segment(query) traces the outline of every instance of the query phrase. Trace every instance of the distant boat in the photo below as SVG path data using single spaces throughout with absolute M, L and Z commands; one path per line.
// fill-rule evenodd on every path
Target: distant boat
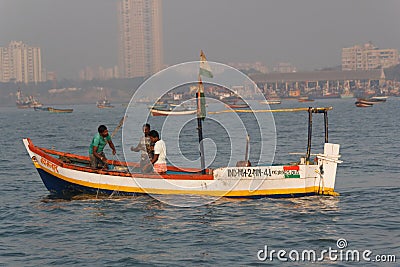
M 386 102 L 386 101 L 388 97 L 386 96 L 375 96 L 368 99 L 371 101 L 377 103 Z
M 109 100 L 108 101 L 106 97 L 105 97 L 101 100 L 97 101 L 97 104 L 96 104 L 98 108 L 114 108 L 113 104 L 112 106 L 111 104 Z
M 155 109 L 151 109 L 150 111 L 153 117 L 154 116 L 164 116 L 185 115 L 189 115 L 194 114 L 198 111 L 196 110 L 167 110 Z
M 356 102 L 364 104 L 368 104 L 372 105 L 378 101 L 375 101 L 370 99 L 358 98 Z
M 298 98 L 298 102 L 313 102 L 314 100 L 315 99 L 311 99 L 311 98 L 307 96 L 302 96 L 304 97 L 300 97 Z
M 58 109 L 50 107 L 48 107 L 48 111 L 52 113 L 72 113 L 73 111 L 73 109 Z
M 266 99 L 268 100 L 260 101 L 260 104 L 267 104 L 272 105 L 277 104 L 281 104 L 281 100 L 279 99 Z
M 235 96 L 231 96 L 223 99 L 222 100 L 225 104 L 226 107 L 233 109 L 244 109 L 249 108 L 249 106 L 244 100 L 240 98 Z
M 163 103 L 162 105 L 155 105 L 151 108 L 150 109 L 152 116 L 168 116 L 173 115 L 171 116 L 178 115 L 189 115 L 197 113 L 197 109 L 194 109 L 186 107 L 185 105 L 173 106 L 166 104 L 166 107 Z
M 341 95 L 337 93 L 325 93 L 327 94 L 319 95 L 314 95 L 313 94 L 312 99 L 328 99 L 337 98 L 341 98 Z
M 228 108 L 235 109 L 241 109 L 245 108 L 243 109 L 249 108 L 249 105 L 247 104 L 225 104 Z
M 105 92 L 103 93 L 104 88 L 100 88 L 100 95 L 99 99 L 96 104 L 97 107 L 102 109 L 105 108 L 114 108 L 114 107 L 107 98 L 107 96 Z
M 49 107 L 34 107 L 34 110 L 37 111 L 49 111 Z
M 153 105 L 149 105 L 148 108 L 151 109 L 155 109 L 164 110 L 169 108 L 169 105 L 165 103 L 162 103 L 158 102 Z
M 349 98 L 354 98 L 354 93 L 352 93 L 348 91 L 342 94 L 340 94 L 340 96 L 342 99 Z
M 357 107 L 370 107 L 374 105 L 370 103 L 368 103 L 358 101 L 356 101 L 355 104 Z
M 24 97 L 21 91 L 19 89 L 16 94 L 17 97 L 16 104 L 19 109 L 36 108 L 44 106 L 33 96 L 25 97 Z

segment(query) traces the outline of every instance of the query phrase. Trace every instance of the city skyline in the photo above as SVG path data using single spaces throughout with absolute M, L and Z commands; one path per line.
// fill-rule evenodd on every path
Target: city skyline
M 269 66 L 282 62 L 290 62 L 300 70 L 310 70 L 341 65 L 341 48 L 371 42 L 380 48 L 400 49 L 400 37 L 397 27 L 399 19 L 396 13 L 400 6 L 400 1 L 387 0 L 383 6 L 376 1 L 357 0 L 348 5 L 348 1 L 321 2 L 316 0 L 292 1 L 212 1 L 206 0 L 199 3 L 195 1 L 170 0 L 163 1 L 164 63 L 170 65 L 182 62 L 197 60 L 199 50 L 203 49 L 207 54 L 209 60 L 219 62 L 254 62 L 259 61 Z M 81 2 L 40 0 L 33 1 L 9 0 L 0 0 L 0 7 L 2 11 L 0 18 L 0 46 L 5 46 L 12 40 L 20 40 L 42 49 L 43 65 L 47 70 L 56 72 L 59 78 L 77 78 L 79 71 L 87 66 L 97 66 L 112 67 L 118 64 L 118 24 L 116 2 L 104 0 L 89 0 Z

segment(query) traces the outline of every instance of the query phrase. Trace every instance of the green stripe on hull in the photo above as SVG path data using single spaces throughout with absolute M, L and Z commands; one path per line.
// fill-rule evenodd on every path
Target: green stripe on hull
M 285 178 L 300 178 L 300 174 L 285 174 Z

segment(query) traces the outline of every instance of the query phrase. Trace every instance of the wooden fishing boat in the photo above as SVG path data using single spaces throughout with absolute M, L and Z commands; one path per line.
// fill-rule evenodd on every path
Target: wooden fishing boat
M 109 160 L 108 164 L 113 167 L 108 170 L 90 169 L 89 164 L 89 157 L 38 147 L 29 139 L 22 139 L 25 147 L 45 186 L 52 194 L 60 196 L 72 196 L 78 194 L 97 194 L 114 195 L 157 194 L 196 195 L 235 197 L 248 197 L 252 198 L 261 197 L 292 197 L 312 195 L 337 195 L 334 190 L 336 176 L 337 164 L 341 163 L 338 144 L 327 143 L 327 119 L 325 126 L 325 139 L 324 150 L 322 154 L 316 154 L 314 161 L 310 160 L 311 138 L 311 117 L 313 113 L 323 113 L 326 117 L 328 108 L 309 108 L 309 132 L 307 153 L 294 165 L 268 166 L 224 167 L 213 169 L 180 168 L 168 165 L 168 171 L 161 175 L 140 173 L 140 169 L 137 163 L 115 161 Z
M 359 98 L 358 98 L 356 102 L 357 103 L 367 105 L 371 105 L 371 106 L 375 103 L 377 102 L 375 101 L 373 101 L 369 99 Z
M 201 51 L 198 89 L 196 94 L 197 104 L 197 127 L 199 140 L 201 169 L 167 166 L 167 172 L 163 174 L 151 173 L 142 173 L 138 163 L 115 161 L 108 161 L 109 169 L 93 169 L 89 167 L 89 157 L 38 147 L 28 138 L 22 140 L 24 145 L 46 188 L 53 194 L 63 196 L 69 196 L 83 193 L 87 194 L 124 195 L 146 194 L 177 195 L 201 195 L 206 196 L 251 198 L 262 197 L 290 197 L 312 195 L 338 195 L 334 192 L 337 164 L 342 162 L 339 159 L 339 144 L 328 143 L 328 126 L 327 111 L 333 108 L 316 108 L 298 109 L 308 111 L 308 143 L 306 152 L 297 163 L 277 166 L 252 166 L 248 161 L 248 148 L 246 152 L 245 162 L 239 161 L 234 168 L 230 166 L 211 169 L 205 167 L 205 162 L 202 129 L 202 121 L 206 116 L 204 90 L 201 75 L 212 79 L 213 75 L 203 52 Z M 314 113 L 324 114 L 325 130 L 324 150 L 322 154 L 317 154 L 315 159 L 311 160 L 311 151 L 312 117 Z M 113 134 L 123 124 L 122 119 Z
M 157 103 L 153 105 L 149 105 L 148 108 L 151 109 L 165 110 L 169 108 L 169 105 L 165 103 Z
M 196 110 L 177 110 L 173 109 L 169 110 L 157 109 L 151 108 L 150 111 L 153 117 L 154 116 L 169 116 L 186 115 L 191 115 L 196 113 L 198 111 Z
M 300 97 L 298 98 L 298 102 L 312 102 L 315 100 L 310 98 L 307 96 L 303 96 L 305 97 Z
M 37 111 L 49 111 L 49 107 L 34 107 L 34 110 Z
M 18 90 L 16 95 L 17 97 L 16 104 L 19 109 L 35 108 L 39 108 L 43 106 L 43 104 L 39 102 L 36 98 L 32 96 L 24 97 L 21 91 L 19 90 Z
M 48 107 L 48 111 L 52 113 L 72 113 L 73 111 L 73 109 L 57 109 L 52 107 Z
M 104 98 L 102 99 L 98 101 L 97 101 L 96 105 L 97 107 L 102 109 L 107 108 L 114 108 L 114 107 L 108 99 Z
M 381 103 L 386 102 L 386 101 L 388 97 L 386 96 L 375 96 L 370 98 L 369 99 L 369 100 L 375 103 Z
M 359 102 L 361 101 L 356 101 L 355 104 L 357 107 L 370 107 L 374 105 L 370 103 Z
M 249 105 L 247 104 L 238 104 L 234 103 L 230 104 L 229 103 L 224 105 L 226 105 L 226 107 L 233 109 L 249 108 Z
M 350 98 L 354 98 L 354 93 L 353 93 L 349 91 L 345 91 L 344 93 L 340 94 L 340 98 L 345 99 Z
M 238 96 L 231 96 L 229 97 L 223 98 L 222 100 L 227 108 L 235 109 L 239 109 L 243 108 L 245 109 L 249 108 L 248 102 L 247 104 L 243 99 Z
M 268 99 L 266 100 L 258 102 L 261 104 L 266 104 L 270 105 L 281 104 L 281 100 L 279 99 Z

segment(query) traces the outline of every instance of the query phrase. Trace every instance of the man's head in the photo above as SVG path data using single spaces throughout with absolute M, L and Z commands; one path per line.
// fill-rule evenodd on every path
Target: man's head
M 146 137 L 149 135 L 150 129 L 150 124 L 147 123 L 143 125 L 143 132 Z
M 103 137 L 107 137 L 108 135 L 108 131 L 106 126 L 104 125 L 100 125 L 98 128 L 98 130 L 99 134 Z
M 159 140 L 159 133 L 157 131 L 153 130 L 152 129 L 149 133 L 149 136 L 151 140 L 151 142 L 155 143 L 156 142 Z

